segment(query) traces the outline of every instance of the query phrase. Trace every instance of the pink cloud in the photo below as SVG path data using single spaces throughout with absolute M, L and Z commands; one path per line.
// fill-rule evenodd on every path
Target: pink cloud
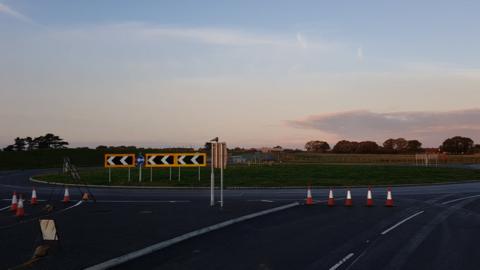
M 363 110 L 314 115 L 302 120 L 297 120 L 287 121 L 287 124 L 292 127 L 306 129 L 314 129 L 334 135 L 340 138 L 356 140 L 374 140 L 381 142 L 390 137 L 402 137 L 422 140 L 426 146 L 438 146 L 442 141 L 448 137 L 459 135 L 468 136 L 479 142 L 480 138 L 480 109 L 471 109 L 467 110 L 445 111 L 422 111 L 379 113 Z

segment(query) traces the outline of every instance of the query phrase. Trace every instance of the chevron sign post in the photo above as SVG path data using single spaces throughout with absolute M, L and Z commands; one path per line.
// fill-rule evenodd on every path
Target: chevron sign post
M 111 169 L 114 168 L 128 168 L 128 180 L 130 183 L 130 169 L 134 167 L 135 167 L 135 160 L 136 162 L 135 154 L 105 154 L 104 159 L 104 167 L 109 169 L 109 182 L 111 182 Z
M 206 153 L 157 153 L 159 154 L 152 153 L 148 153 L 145 157 L 146 162 L 144 166 L 148 168 L 161 167 L 206 167 Z
M 135 167 L 135 154 L 105 154 L 105 160 L 104 164 L 105 168 L 129 168 Z

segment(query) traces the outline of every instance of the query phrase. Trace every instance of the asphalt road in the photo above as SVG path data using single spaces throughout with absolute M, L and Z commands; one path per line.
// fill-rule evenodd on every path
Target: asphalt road
M 345 196 L 345 189 L 335 189 L 338 206 L 329 209 L 324 202 L 329 190 L 313 190 L 313 196 L 318 204 L 311 206 L 302 205 L 240 223 L 191 239 L 122 265 L 116 269 L 403 269 L 478 269 L 480 264 L 480 251 L 477 247 L 480 240 L 480 183 L 393 188 L 393 194 L 396 207 L 383 208 L 386 188 L 375 188 L 373 192 L 376 207 L 365 207 L 366 188 L 352 189 L 354 208 L 343 207 L 341 197 Z M 209 190 L 168 190 L 90 189 L 98 201 L 77 204 L 81 191 L 75 188 L 69 189 L 74 201 L 67 205 L 60 202 L 63 195 L 63 187 L 36 185 L 41 206 L 26 206 L 26 215 L 20 222 L 6 209 L 0 211 L 0 270 L 20 265 L 31 258 L 34 250 L 41 242 L 38 217 L 52 218 L 56 221 L 61 241 L 50 249 L 49 255 L 34 263 L 30 269 L 82 269 L 188 232 L 237 217 L 305 199 L 305 190 L 284 189 L 278 190 L 226 190 L 224 209 L 209 207 Z M 8 206 L 13 190 L 30 197 L 32 184 L 27 179 L 40 171 L 11 171 L 0 173 L 0 210 Z M 54 212 L 48 215 L 42 208 L 47 203 L 55 206 Z

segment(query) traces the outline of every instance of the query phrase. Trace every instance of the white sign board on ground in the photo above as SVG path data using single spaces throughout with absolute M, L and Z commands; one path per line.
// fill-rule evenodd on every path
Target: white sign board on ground
M 55 221 L 50 219 L 42 219 L 44 220 L 40 220 L 40 225 L 43 238 L 43 240 L 50 241 L 54 241 L 58 240 L 58 237 L 55 224 Z

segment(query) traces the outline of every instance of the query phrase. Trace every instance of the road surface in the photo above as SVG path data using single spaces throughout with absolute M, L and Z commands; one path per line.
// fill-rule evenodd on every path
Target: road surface
M 337 207 L 329 208 L 324 204 L 329 190 L 319 189 L 313 190 L 314 206 L 303 205 L 306 191 L 296 189 L 226 190 L 224 209 L 209 206 L 209 190 L 113 189 L 100 188 L 90 189 L 98 203 L 86 202 L 77 204 L 82 192 L 76 188 L 70 188 L 73 203 L 62 204 L 63 187 L 35 184 L 40 202 L 39 206 L 25 205 L 26 216 L 19 222 L 8 209 L 13 190 L 30 197 L 32 183 L 27 180 L 41 170 L 0 172 L 0 244 L 0 269 L 8 269 L 23 264 L 31 258 L 35 249 L 42 241 L 37 218 L 53 218 L 57 224 L 60 241 L 50 249 L 49 255 L 35 262 L 30 269 L 83 269 L 201 228 L 257 212 L 296 202 L 302 204 L 282 211 L 259 217 L 201 235 L 118 266 L 113 269 L 377 269 L 477 269 L 480 264 L 480 251 L 477 247 L 480 240 L 480 182 L 446 185 L 398 187 L 393 189 L 395 208 L 383 208 L 386 192 L 386 188 L 373 188 L 376 207 L 365 207 L 366 188 L 352 189 L 354 206 L 348 209 L 342 205 L 345 189 L 335 189 Z M 54 211 L 49 215 L 42 209 L 47 203 L 55 206 Z

